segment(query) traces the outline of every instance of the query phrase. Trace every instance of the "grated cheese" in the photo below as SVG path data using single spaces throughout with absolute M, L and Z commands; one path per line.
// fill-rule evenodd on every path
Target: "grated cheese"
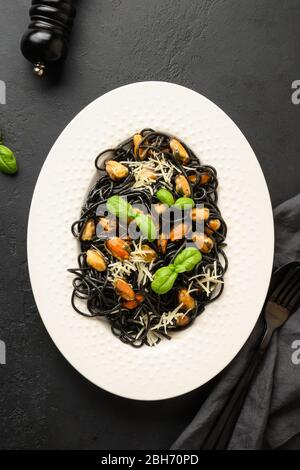
M 189 312 L 180 312 L 180 310 L 183 304 L 181 302 L 173 311 L 165 312 L 163 313 L 159 321 L 156 325 L 151 328 L 151 330 L 157 330 L 161 328 L 162 326 L 164 329 L 165 333 L 167 333 L 167 326 L 173 325 L 177 318 L 179 318 L 186 315 Z
M 137 161 L 127 162 L 129 161 L 120 162 L 132 167 L 133 174 L 135 179 L 135 182 L 132 187 L 136 189 L 143 187 L 149 190 L 153 194 L 152 184 L 154 183 L 157 178 L 162 178 L 168 187 L 172 190 L 172 186 L 171 182 L 174 172 L 176 169 L 175 165 L 170 161 L 166 159 L 163 153 L 154 152 L 146 161 Z M 156 179 L 152 179 L 147 176 L 147 171 L 151 171 L 156 175 Z
M 152 346 L 156 345 L 160 338 L 158 334 L 150 329 L 149 329 L 146 336 L 148 344 Z M 138 340 L 142 333 L 148 326 L 149 317 L 145 314 L 143 314 L 139 316 L 139 322 L 142 326 L 142 328 L 139 332 L 136 337 Z M 154 314 L 150 311 L 149 313 L 150 317 Z
M 127 277 L 125 276 L 130 276 L 130 274 L 136 270 L 136 268 L 134 264 L 127 260 L 125 261 L 117 261 L 108 265 L 109 274 L 107 279 L 113 283 L 114 282 L 116 278 L 121 278 L 123 279 Z
M 161 339 L 161 335 L 159 331 L 163 327 L 165 334 L 168 334 L 167 330 L 168 326 L 173 326 L 177 319 L 185 316 L 189 313 L 191 309 L 184 312 L 181 312 L 182 303 L 176 307 L 173 311 L 165 312 L 162 314 L 157 324 L 153 326 L 148 330 L 147 335 L 147 340 L 150 346 L 154 346 Z M 150 322 L 153 317 L 157 318 L 158 317 L 152 313 L 154 312 L 149 312 L 149 317 L 145 314 L 140 314 L 138 321 L 142 326 L 142 328 L 137 335 L 136 338 L 137 339 L 141 336 L 142 332 L 148 327 L 149 318 L 150 318 Z
M 190 281 L 195 280 L 206 293 L 207 297 L 208 296 L 212 293 L 215 288 L 217 284 L 221 284 L 225 282 L 220 279 L 223 275 L 218 275 L 217 272 L 217 264 L 215 260 L 214 262 L 212 271 L 208 266 L 206 271 L 204 267 L 201 268 L 203 269 L 203 273 L 201 273 L 197 275 L 190 278 Z M 195 291 L 191 289 L 192 283 L 191 282 L 188 289 L 189 293 Z
M 153 265 L 153 260 L 150 264 L 145 262 L 145 254 L 147 254 L 147 250 L 142 250 L 142 244 L 143 240 L 140 238 L 138 245 L 133 239 L 133 245 L 134 249 L 131 253 L 130 258 L 131 262 L 135 265 L 138 275 L 137 282 L 139 287 L 146 284 L 147 280 L 153 281 L 153 276 L 151 272 Z
M 151 346 L 155 346 L 158 342 L 160 338 L 159 335 L 158 335 L 150 329 L 147 333 L 147 340 L 149 345 Z
M 141 238 L 138 244 L 134 240 L 133 243 L 134 250 L 131 252 L 129 260 L 121 261 L 117 261 L 109 264 L 108 267 L 109 272 L 108 279 L 113 284 L 116 278 L 120 278 L 124 279 L 129 276 L 134 272 L 138 272 L 137 281 L 138 287 L 144 286 L 148 280 L 153 281 L 153 276 L 151 272 L 154 262 L 153 260 L 150 264 L 145 262 L 145 258 L 144 257 L 148 250 L 142 250 L 142 240 Z

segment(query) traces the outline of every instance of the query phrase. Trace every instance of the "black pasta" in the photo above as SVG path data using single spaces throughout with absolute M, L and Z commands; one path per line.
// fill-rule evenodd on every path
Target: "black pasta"
M 216 169 L 208 165 L 202 165 L 192 150 L 176 138 L 188 156 L 188 163 L 182 162 L 177 153 L 172 150 L 170 142 L 175 139 L 170 135 L 150 129 L 144 129 L 138 135 L 139 141 L 137 146 L 133 136 L 115 148 L 100 153 L 96 159 L 95 165 L 100 174 L 98 179 L 90 191 L 81 212 L 81 217 L 72 224 L 72 233 L 80 242 L 81 252 L 78 258 L 78 268 L 68 270 L 75 275 L 73 282 L 72 305 L 76 312 L 87 317 L 103 317 L 110 323 L 112 332 L 123 342 L 134 347 L 157 344 L 162 338 L 171 339 L 171 333 L 191 326 L 208 304 L 214 301 L 222 294 L 224 286 L 224 277 L 228 263 L 224 250 L 227 228 L 217 204 L 218 200 L 218 181 Z M 112 196 L 117 195 L 126 197 L 128 202 L 133 205 L 141 204 L 150 212 L 151 206 L 159 202 L 155 195 L 159 188 L 170 189 L 170 182 L 166 182 L 162 176 L 158 176 L 151 186 L 151 190 L 147 187 L 134 188 L 135 178 L 133 169 L 136 162 L 144 162 L 151 157 L 158 159 L 163 158 L 172 164 L 173 172 L 171 182 L 172 188 L 177 175 L 184 175 L 190 187 L 190 196 L 196 204 L 203 205 L 209 215 L 205 221 L 205 233 L 212 241 L 212 248 L 206 252 L 203 248 L 201 261 L 191 272 L 180 274 L 170 292 L 158 296 L 151 288 L 151 278 L 138 287 L 138 272 L 133 270 L 126 276 L 126 280 L 143 299 L 132 309 L 128 307 L 129 303 L 124 301 L 115 289 L 109 268 L 116 260 L 106 248 L 106 240 L 94 232 L 90 240 L 82 240 L 82 233 L 90 220 L 96 225 L 99 220 L 98 208 Z M 151 266 L 151 274 L 161 267 L 171 262 L 186 245 L 186 237 L 175 241 L 168 240 L 165 253 L 159 252 L 157 242 L 146 242 L 158 254 Z M 119 162 L 128 167 L 128 174 L 119 181 L 112 180 L 105 170 L 106 161 Z M 99 271 L 88 264 L 86 253 L 91 248 L 100 251 L 105 259 L 107 270 Z M 194 300 L 194 307 L 183 314 L 179 308 L 178 295 L 179 289 L 186 289 Z M 180 220 L 185 216 L 180 213 L 173 221 L 174 225 Z M 213 276 L 213 282 L 206 284 L 208 275 Z M 162 321 L 168 313 L 169 322 Z M 194 222 L 189 221 L 191 228 Z M 141 233 L 140 241 L 144 239 Z

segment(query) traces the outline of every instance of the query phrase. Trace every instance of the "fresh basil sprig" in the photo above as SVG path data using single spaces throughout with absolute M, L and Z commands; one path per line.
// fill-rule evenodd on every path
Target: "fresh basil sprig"
M 163 294 L 169 291 L 173 286 L 176 279 L 178 275 L 179 274 L 174 271 L 174 267 L 173 265 L 169 265 L 161 268 L 157 270 L 155 274 L 152 282 L 151 285 L 152 290 L 158 294 Z
M 158 200 L 163 203 L 168 205 L 169 207 L 173 206 L 178 209 L 183 209 L 193 207 L 195 206 L 195 202 L 192 198 L 184 197 L 177 198 L 176 202 L 172 194 L 172 193 L 164 188 L 160 188 L 155 194 Z
M 192 270 L 201 260 L 202 256 L 200 252 L 197 248 L 193 247 L 188 247 L 178 254 L 174 260 L 170 265 L 163 267 L 159 269 L 155 272 L 151 287 L 154 292 L 158 294 L 164 294 L 168 292 L 173 286 L 177 278 L 179 273 L 188 272 Z
M 180 252 L 176 257 L 173 263 L 175 268 L 175 272 L 188 272 L 190 271 L 201 261 L 202 257 L 201 252 L 195 247 L 189 247 Z
M 0 171 L 5 173 L 8 174 L 13 174 L 17 172 L 17 164 L 16 159 L 13 152 L 7 147 L 1 144 L 1 141 L 0 143 Z
M 173 205 L 175 201 L 173 196 L 171 192 L 163 188 L 161 188 L 156 192 L 156 196 L 159 201 L 163 203 L 168 205 L 169 207 Z
M 134 214 L 134 220 L 136 224 L 140 229 L 144 236 L 150 241 L 152 241 L 156 239 L 156 228 L 152 219 L 150 215 L 140 214 Z
M 134 209 L 130 203 L 120 196 L 116 195 L 110 197 L 107 201 L 107 208 L 110 213 L 121 219 L 127 220 L 129 218 L 134 219 L 135 223 L 140 229 L 144 236 L 150 241 L 155 240 L 156 238 L 156 228 L 154 223 L 150 215 L 143 214 L 134 211 Z
M 123 219 L 127 219 L 128 217 L 132 217 L 133 213 L 132 212 L 132 207 L 126 200 L 121 197 L 117 195 L 115 195 L 110 197 L 107 201 L 107 208 L 110 213 L 119 218 Z
M 177 199 L 174 205 L 177 208 L 185 209 L 192 208 L 195 206 L 195 203 L 193 199 L 186 197 L 181 197 Z

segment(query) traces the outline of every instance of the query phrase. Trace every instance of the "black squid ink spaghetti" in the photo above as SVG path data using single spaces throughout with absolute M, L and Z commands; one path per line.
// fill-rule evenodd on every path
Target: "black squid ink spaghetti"
M 194 152 L 176 137 L 150 129 L 144 129 L 116 147 L 100 153 L 95 162 L 98 173 L 98 180 L 89 193 L 81 212 L 81 217 L 72 224 L 72 233 L 79 240 L 81 249 L 78 258 L 78 268 L 68 270 L 75 276 L 73 282 L 72 305 L 76 312 L 87 317 L 101 317 L 110 324 L 112 333 L 125 343 L 135 347 L 156 345 L 163 338 L 171 339 L 171 334 L 191 326 L 207 305 L 216 300 L 223 293 L 224 277 L 228 264 L 224 249 L 227 229 L 218 206 L 218 182 L 216 169 L 208 165 L 202 165 Z

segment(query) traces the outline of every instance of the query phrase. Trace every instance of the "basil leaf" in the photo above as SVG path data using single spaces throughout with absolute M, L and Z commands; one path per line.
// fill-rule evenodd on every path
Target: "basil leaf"
M 13 174 L 17 172 L 17 166 L 16 159 L 13 152 L 10 149 L 3 145 L 0 145 L 0 171 L 7 174 Z
M 179 274 L 187 271 L 186 270 L 186 269 L 184 265 L 179 265 L 181 264 L 174 266 L 174 269 L 177 274 Z
M 172 206 L 173 205 L 175 201 L 173 196 L 171 192 L 165 189 L 161 188 L 156 192 L 156 196 L 159 201 L 168 205 L 168 206 Z
M 171 266 L 166 266 L 157 270 L 154 276 L 153 280 L 151 284 L 151 287 L 154 292 L 158 294 L 164 294 L 170 290 L 172 288 L 177 277 L 177 273 L 173 271 L 170 267 Z
M 186 197 L 181 197 L 177 199 L 174 205 L 174 207 L 183 208 L 181 209 L 186 209 L 191 208 L 195 206 L 195 201 L 194 203 L 193 199 Z
M 154 223 L 152 219 L 149 215 L 142 214 L 135 212 L 132 206 L 124 199 L 120 196 L 116 195 L 108 198 L 106 205 L 109 212 L 114 215 L 120 218 L 125 219 L 129 218 L 129 217 L 134 219 L 136 224 L 140 229 L 144 236 L 150 241 L 155 240 L 156 238 L 156 229 Z
M 201 253 L 200 252 L 197 248 L 193 247 L 187 247 L 189 248 L 185 248 L 182 252 L 177 255 L 174 261 L 175 271 L 177 272 L 181 272 L 190 271 L 201 261 L 202 257 Z
M 131 214 L 132 209 L 131 205 L 124 199 L 120 196 L 116 195 L 115 196 L 111 196 L 107 201 L 106 205 L 109 212 L 117 217 L 124 219 L 126 219 L 133 214 Z
M 136 214 L 134 218 L 135 218 L 135 222 L 137 226 L 138 226 L 145 237 L 150 241 L 152 241 L 156 239 L 156 228 L 152 219 L 149 215 L 141 214 Z

